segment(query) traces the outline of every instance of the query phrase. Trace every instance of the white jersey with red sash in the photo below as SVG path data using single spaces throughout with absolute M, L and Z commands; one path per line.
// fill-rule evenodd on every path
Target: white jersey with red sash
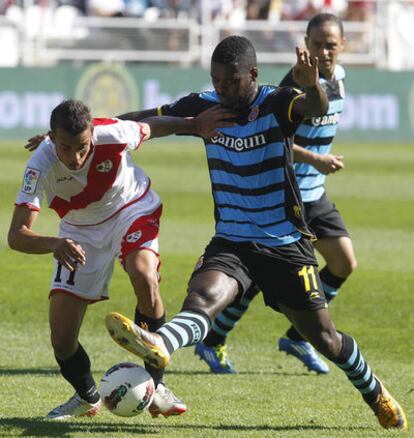
M 26 168 L 22 187 L 17 197 L 16 205 L 26 205 L 33 210 L 40 210 L 44 192 L 50 208 L 54 209 L 63 221 L 77 226 L 95 225 L 106 221 L 127 206 L 136 202 L 146 194 L 150 187 L 150 180 L 143 170 L 132 161 L 129 151 L 138 149 L 142 141 L 143 136 L 140 123 L 115 119 L 93 119 L 94 128 L 91 151 L 87 159 L 81 169 L 73 170 L 69 169 L 59 160 L 53 143 L 48 137 L 43 141 L 32 156 Z

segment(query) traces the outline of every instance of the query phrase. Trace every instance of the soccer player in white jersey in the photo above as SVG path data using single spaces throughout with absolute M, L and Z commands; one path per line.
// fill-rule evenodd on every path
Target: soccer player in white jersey
M 29 254 L 54 254 L 55 267 L 51 282 L 49 315 L 52 347 L 62 375 L 75 388 L 75 394 L 65 403 L 52 410 L 46 418 L 59 420 L 70 417 L 96 415 L 100 407 L 100 399 L 91 371 L 90 359 L 77 338 L 88 304 L 108 298 L 108 286 L 112 275 L 115 257 L 119 259 L 130 279 L 137 298 L 136 321 L 147 327 L 159 327 L 166 321 L 158 284 L 159 276 L 158 232 L 162 206 L 160 199 L 151 188 L 150 180 L 143 170 L 134 164 L 129 152 L 138 149 L 142 142 L 150 138 L 179 133 L 206 136 L 217 135 L 215 128 L 221 126 L 233 126 L 230 122 L 220 121 L 229 117 L 229 112 L 218 108 L 208 111 L 193 119 L 170 117 L 152 117 L 140 122 L 125 121 L 116 119 L 92 119 L 89 108 L 81 101 L 67 100 L 58 105 L 51 115 L 49 136 L 43 140 L 27 164 L 22 187 L 18 194 L 7 240 L 12 249 Z M 186 411 L 186 406 L 167 389 L 162 380 L 163 372 L 147 366 L 156 383 L 156 393 L 149 412 L 154 416 L 180 415 Z M 32 229 L 41 207 L 44 193 L 48 206 L 56 211 L 61 220 L 58 237 L 40 235 Z

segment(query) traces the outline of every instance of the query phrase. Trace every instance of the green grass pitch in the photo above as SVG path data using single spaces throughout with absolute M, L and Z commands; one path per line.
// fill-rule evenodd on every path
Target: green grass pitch
M 29 154 L 18 144 L 2 143 L 0 147 L 0 307 L 0 437 L 192 437 L 378 437 L 396 435 L 382 429 L 371 412 L 341 372 L 334 367 L 328 376 L 310 375 L 296 359 L 280 354 L 276 348 L 277 339 L 288 326 L 284 317 L 265 307 L 259 296 L 228 340 L 230 356 L 239 373 L 234 376 L 216 376 L 209 373 L 205 364 L 194 357 L 192 348 L 184 349 L 175 354 L 166 374 L 166 382 L 188 405 L 190 411 L 181 418 L 153 419 L 146 413 L 131 419 L 121 419 L 104 410 L 98 417 L 54 423 L 41 419 L 49 410 L 72 395 L 72 390 L 58 373 L 49 341 L 47 294 L 51 272 L 51 256 L 31 256 L 13 252 L 6 246 L 6 235 L 15 198 Z M 331 306 L 331 313 L 338 328 L 354 336 L 373 369 L 405 408 L 410 419 L 414 419 L 414 145 L 390 145 L 336 144 L 335 151 L 345 155 L 346 169 L 327 179 L 328 193 L 340 209 L 352 235 L 359 264 L 357 270 L 344 286 L 339 297 Z M 167 319 L 179 310 L 186 291 L 186 282 L 196 261 L 213 232 L 213 214 L 206 162 L 202 145 L 196 141 L 147 142 L 136 155 L 136 161 L 147 171 L 164 202 L 164 214 L 161 228 L 162 278 L 161 288 L 167 309 Z M 102 320 L 109 311 L 118 311 L 132 317 L 135 301 L 127 278 L 118 265 L 112 282 L 110 301 L 90 306 L 81 334 L 82 343 L 90 354 L 96 380 L 100 379 L 106 369 L 119 361 L 140 361 L 118 347 L 107 334 Z M 56 233 L 57 217 L 44 207 L 35 229 L 43 233 Z

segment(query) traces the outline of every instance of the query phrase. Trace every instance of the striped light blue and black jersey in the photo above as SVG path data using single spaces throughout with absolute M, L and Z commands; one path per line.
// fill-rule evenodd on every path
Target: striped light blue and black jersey
M 326 92 L 329 100 L 329 107 L 327 113 L 320 117 L 315 117 L 311 119 L 305 119 L 298 128 L 295 135 L 294 140 L 296 144 L 318 154 L 328 154 L 331 149 L 332 143 L 337 131 L 337 127 L 340 115 L 343 109 L 345 96 L 344 85 L 345 72 L 342 66 L 336 65 L 333 79 L 328 80 L 321 76 L 319 82 Z M 316 168 L 309 164 L 303 163 L 295 163 L 294 167 L 303 202 L 312 202 L 320 199 L 325 191 L 324 187 L 326 175 L 319 172 Z M 281 86 L 297 86 L 292 77 L 292 69 L 281 82 Z
M 302 92 L 291 87 L 260 86 L 255 99 L 246 110 L 235 119 L 236 126 L 218 129 L 223 135 L 212 138 L 204 139 L 215 207 L 216 236 L 235 242 L 254 242 L 273 247 L 285 245 L 299 240 L 302 234 L 311 237 L 303 217 L 303 208 L 298 187 L 294 175 L 292 156 L 293 135 L 301 120 L 292 114 L 292 103 Z M 195 116 L 204 110 L 220 102 L 216 92 L 205 92 L 200 94 L 191 94 L 171 104 L 158 108 L 158 114 L 186 117 Z

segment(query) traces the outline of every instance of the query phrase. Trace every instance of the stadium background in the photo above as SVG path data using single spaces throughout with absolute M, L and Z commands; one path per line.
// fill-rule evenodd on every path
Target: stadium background
M 0 293 L 2 316 L 0 323 L 0 436 L 105 436 L 127 437 L 145 434 L 152 436 L 224 437 L 305 436 L 392 436 L 378 427 L 374 418 L 337 370 L 322 379 L 307 374 L 297 362 L 276 352 L 275 342 L 288 323 L 265 308 L 259 297 L 229 340 L 230 354 L 240 374 L 229 379 L 210 375 L 203 364 L 194 359 L 190 348 L 176 355 L 167 375 L 167 382 L 191 407 L 187 416 L 162 422 L 151 420 L 147 414 L 132 420 L 117 419 L 106 412 L 95 421 L 75 420 L 61 425 L 47 424 L 40 419 L 48 409 L 67 398 L 71 391 L 57 374 L 48 339 L 46 290 L 51 270 L 50 259 L 14 253 L 7 248 L 6 235 L 13 203 L 29 153 L 22 148 L 28 136 L 47 130 L 51 109 L 64 98 L 75 97 L 88 101 L 97 117 L 163 104 L 191 91 L 209 88 L 208 59 L 217 40 L 231 33 L 248 35 L 258 49 L 261 83 L 278 83 L 294 60 L 294 45 L 302 41 L 307 19 L 319 10 L 336 12 L 344 18 L 348 45 L 342 59 L 347 71 L 347 99 L 333 151 L 345 155 L 345 170 L 327 180 L 328 192 L 340 209 L 351 232 L 360 265 L 330 309 L 338 326 L 357 337 L 373 367 L 403 404 L 412 422 L 414 401 L 413 306 L 414 188 L 414 67 L 412 31 L 414 24 L 414 5 L 412 1 L 279 0 L 175 1 L 0 1 L 0 47 L 1 51 L 0 86 Z M 135 157 L 150 176 L 165 205 L 161 236 L 163 292 L 169 317 L 180 308 L 189 273 L 213 231 L 212 203 L 203 149 L 197 140 L 174 138 L 150 143 Z M 118 267 L 112 284 L 111 301 L 94 306 L 88 314 L 81 337 L 91 355 L 97 380 L 112 363 L 134 359 L 117 348 L 104 332 L 102 320 L 107 311 L 117 310 L 131 316 L 134 300 L 125 276 Z M 36 228 L 38 232 L 53 233 L 58 223 L 52 212 L 44 208 Z

